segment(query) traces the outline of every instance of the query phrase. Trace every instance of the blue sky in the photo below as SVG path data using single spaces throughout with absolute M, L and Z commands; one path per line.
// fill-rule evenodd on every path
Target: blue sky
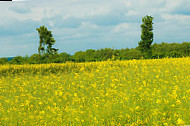
M 36 29 L 44 24 L 53 34 L 56 41 L 54 47 L 59 49 L 59 53 L 64 52 L 71 54 L 73 54 L 77 51 L 84 51 L 88 49 L 115 48 L 113 49 L 130 48 L 135 48 L 140 40 L 141 28 L 140 28 L 142 17 L 149 15 L 154 17 L 153 25 L 154 29 L 154 43 L 168 42 L 169 43 L 176 42 L 181 43 L 185 41 L 190 42 L 190 0 L 118 0 L 26 0 L 28 1 L 6 2 L 0 2 L 0 57 L 6 57 L 31 55 L 37 52 L 39 41 Z

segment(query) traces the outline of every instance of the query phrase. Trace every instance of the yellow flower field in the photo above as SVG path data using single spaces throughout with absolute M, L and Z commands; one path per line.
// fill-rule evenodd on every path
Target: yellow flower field
M 145 60 L 115 61 L 111 61 L 88 63 L 75 63 L 55 64 L 33 65 L 0 65 L 0 125 L 6 126 L 25 125 L 70 125 L 74 126 L 83 125 L 115 125 L 163 125 L 167 126 L 176 125 L 190 125 L 190 57 L 186 58 L 170 59 L 172 58 Z

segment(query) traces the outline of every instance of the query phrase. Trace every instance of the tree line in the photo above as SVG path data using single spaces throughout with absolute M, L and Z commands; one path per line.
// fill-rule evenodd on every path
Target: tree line
M 168 43 L 162 42 L 164 43 L 158 44 L 156 43 L 150 46 L 152 49 L 152 55 L 149 57 L 145 54 L 140 52 L 139 47 L 128 49 L 130 48 L 122 49 L 114 49 L 108 48 L 95 50 L 93 49 L 89 49 L 85 51 L 80 51 L 76 52 L 73 56 L 65 52 L 58 54 L 59 53 L 52 55 L 44 54 L 39 57 L 39 54 L 34 54 L 30 57 L 26 56 L 24 57 L 18 56 L 9 61 L 8 60 L 7 58 L 0 58 L 0 64 L 38 64 L 40 60 L 40 63 L 64 63 L 68 61 L 75 62 L 88 62 L 101 61 L 105 61 L 109 59 L 112 60 L 125 60 L 140 59 L 144 58 L 148 59 L 150 58 L 153 59 L 170 57 L 175 58 L 186 57 L 190 56 L 190 42 L 176 43 Z
M 80 51 L 76 52 L 73 56 L 65 52 L 58 54 L 58 49 L 52 47 L 55 43 L 55 39 L 53 37 L 52 32 L 48 30 L 45 26 L 40 26 L 42 27 L 35 29 L 38 31 L 39 37 L 39 41 L 38 54 L 33 54 L 33 55 L 29 57 L 27 56 L 23 57 L 19 56 L 12 58 L 9 62 L 8 58 L 0 58 L 0 64 L 25 64 L 58 63 L 64 63 L 68 61 L 77 62 L 85 62 L 104 61 L 109 59 L 112 60 L 122 60 L 143 59 L 141 58 L 148 59 L 152 59 L 170 57 L 174 58 L 185 57 L 190 56 L 190 42 L 184 42 L 180 44 L 178 43 L 167 43 L 163 42 L 160 44 L 154 43 L 152 46 L 153 38 L 153 17 L 146 15 L 148 16 L 146 16 L 142 18 L 142 22 L 141 29 L 142 29 L 141 40 L 142 41 L 138 42 L 138 47 L 129 49 L 130 48 L 122 49 L 114 49 L 108 48 L 95 50 L 93 49 L 89 49 L 85 51 Z

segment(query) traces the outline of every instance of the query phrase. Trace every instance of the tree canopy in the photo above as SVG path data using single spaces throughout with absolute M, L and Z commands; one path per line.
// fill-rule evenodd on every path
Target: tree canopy
M 153 41 L 153 31 L 152 33 L 153 29 L 153 24 L 152 22 L 154 18 L 152 16 L 148 16 L 148 15 L 142 18 L 143 25 L 142 23 L 141 27 L 142 28 L 141 41 L 137 44 L 139 44 L 139 48 L 141 51 L 141 52 L 145 53 L 149 52 L 149 53 L 151 52 L 150 47 Z
M 55 39 L 54 39 L 52 34 L 50 30 L 49 32 L 48 29 L 44 26 L 40 26 L 42 27 L 35 29 L 38 31 L 39 37 L 39 45 L 38 49 L 39 55 L 46 53 L 51 54 L 56 54 L 58 50 L 59 49 L 56 49 L 52 47 L 55 43 Z

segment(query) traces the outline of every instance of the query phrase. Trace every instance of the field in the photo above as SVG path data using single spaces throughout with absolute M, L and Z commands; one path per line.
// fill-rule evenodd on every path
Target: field
M 75 126 L 80 125 L 118 125 L 170 125 L 190 125 L 190 57 L 173 59 L 169 58 L 162 59 L 142 60 L 116 61 L 111 61 L 88 63 L 73 63 L 37 65 L 0 65 L 0 124 L 5 126 L 10 125 L 65 125 L 71 125 Z

